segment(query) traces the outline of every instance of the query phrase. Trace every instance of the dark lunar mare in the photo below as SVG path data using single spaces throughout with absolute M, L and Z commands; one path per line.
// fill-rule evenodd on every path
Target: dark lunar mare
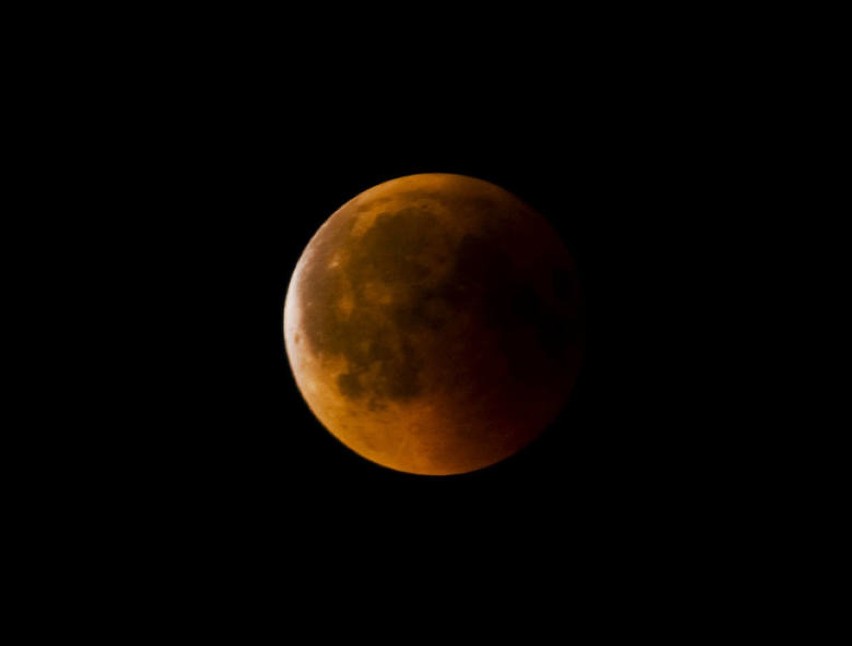
M 372 227 L 356 240 L 352 231 L 356 217 L 332 218 L 314 241 L 314 259 L 307 265 L 300 295 L 304 310 L 304 330 L 312 350 L 319 356 L 344 356 L 350 368 L 337 380 L 340 393 L 350 399 L 368 398 L 373 409 L 386 399 L 402 401 L 416 397 L 424 389 L 423 364 L 431 358 L 421 356 L 411 337 L 424 332 L 438 335 L 464 310 L 485 329 L 497 334 L 513 380 L 530 385 L 547 380 L 564 368 L 569 348 L 579 342 L 576 275 L 568 264 L 546 267 L 551 258 L 542 257 L 540 269 L 548 279 L 519 270 L 512 261 L 512 237 L 500 233 L 499 220 L 522 216 L 474 197 L 458 215 L 495 213 L 494 226 L 481 226 L 482 231 L 453 241 L 428 207 L 415 206 L 392 213 L 379 213 Z M 381 285 L 400 297 L 384 305 L 369 301 L 368 290 L 370 285 Z M 349 289 L 354 305 L 348 317 L 338 306 Z M 329 266 L 341 247 L 352 251 L 335 269 Z M 537 347 L 517 343 L 518 335 L 533 333 Z M 449 266 L 436 265 L 435 256 L 450 258 Z M 476 343 L 475 331 L 469 341 Z M 362 377 L 371 372 L 369 382 Z

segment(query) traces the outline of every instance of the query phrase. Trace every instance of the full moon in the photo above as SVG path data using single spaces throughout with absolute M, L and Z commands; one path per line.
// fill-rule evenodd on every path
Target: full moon
M 419 174 L 391 180 L 364 191 L 338 209 L 318 230 L 300 257 L 290 281 L 284 311 L 284 334 L 287 355 L 298 387 L 311 410 L 328 431 L 357 454 L 384 467 L 413 474 L 444 475 L 471 472 L 502 461 L 535 439 L 556 417 L 569 396 L 580 366 L 579 284 L 572 256 L 543 216 L 504 189 L 483 180 L 452 174 Z

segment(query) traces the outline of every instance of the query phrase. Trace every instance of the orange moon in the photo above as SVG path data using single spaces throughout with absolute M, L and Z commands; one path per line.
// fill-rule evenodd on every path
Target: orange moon
M 398 471 L 428 475 L 460 474 L 481 469 L 511 456 L 534 439 L 551 423 L 564 405 L 577 376 L 581 353 L 578 315 L 580 292 L 573 259 L 560 239 L 543 217 L 506 190 L 483 180 L 452 174 L 419 174 L 391 180 L 364 191 L 337 210 L 314 235 L 297 263 L 288 289 L 284 313 L 285 348 L 299 390 L 318 420 L 342 443 L 367 460 Z

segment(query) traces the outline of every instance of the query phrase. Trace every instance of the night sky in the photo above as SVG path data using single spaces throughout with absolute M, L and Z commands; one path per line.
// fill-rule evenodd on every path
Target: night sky
M 594 59 L 596 64 L 538 78 L 526 69 L 457 74 L 451 83 L 439 74 L 392 80 L 367 68 L 310 76 L 270 64 L 176 69 L 116 118 L 101 162 L 127 234 L 115 238 L 110 253 L 135 267 L 116 290 L 132 296 L 126 319 L 142 332 L 127 333 L 119 360 L 146 365 L 144 387 L 134 388 L 116 405 L 115 432 L 92 455 L 111 475 L 105 508 L 120 510 L 142 532 L 141 543 L 168 544 L 168 561 L 193 563 L 202 577 L 232 576 L 242 567 L 283 580 L 293 564 L 306 562 L 335 581 L 400 569 L 417 579 L 435 571 L 477 581 L 538 574 L 564 582 L 579 577 L 602 590 L 609 575 L 634 570 L 649 577 L 656 558 L 689 555 L 718 532 L 711 519 L 723 513 L 749 514 L 736 492 L 744 460 L 735 425 L 718 417 L 713 402 L 732 396 L 711 370 L 720 316 L 730 310 L 710 285 L 726 258 L 711 234 L 731 223 L 724 190 L 730 167 L 718 162 L 728 148 L 725 123 L 695 102 L 677 74 L 656 78 L 624 61 Z M 494 182 L 529 203 L 556 228 L 576 260 L 585 300 L 585 355 L 578 382 L 563 413 L 539 439 L 516 456 L 487 470 L 450 478 L 400 474 L 367 462 L 337 442 L 315 419 L 296 388 L 284 350 L 282 319 L 286 288 L 299 256 L 318 227 L 344 202 L 381 181 L 421 172 L 460 173 Z
M 782 240 L 777 231 L 805 232 L 838 165 L 811 189 L 798 174 L 800 165 L 818 173 L 831 156 L 795 149 L 796 140 L 834 145 L 823 90 L 842 87 L 831 74 L 835 38 L 811 49 L 805 35 L 823 31 L 780 11 L 708 11 L 694 16 L 669 8 L 489 6 L 462 17 L 461 6 L 414 4 L 382 6 L 284 3 L 266 15 L 254 5 L 130 11 L 40 10 L 39 19 L 16 21 L 9 53 L 11 119 L 11 183 L 25 198 L 9 200 L 7 242 L 11 285 L 42 305 L 41 313 L 9 306 L 8 315 L 36 328 L 36 343 L 10 336 L 10 348 L 28 355 L 27 372 L 9 371 L 14 386 L 29 391 L 24 416 L 9 415 L 10 506 L 25 511 L 5 524 L 11 537 L 11 613 L 29 633 L 44 628 L 79 634 L 152 632 L 151 643 L 210 631 L 227 644 L 343 642 L 488 643 L 489 629 L 509 644 L 622 643 L 677 633 L 676 643 L 696 642 L 678 631 L 744 633 L 719 619 L 753 619 L 755 633 L 795 620 L 799 598 L 828 587 L 794 580 L 794 570 L 835 573 L 817 562 L 831 533 L 790 511 L 797 504 L 810 511 L 830 488 L 807 492 L 808 470 L 822 463 L 800 448 L 822 429 L 787 416 L 797 402 L 766 388 L 766 367 L 789 388 L 815 380 L 792 367 L 791 357 L 814 352 L 811 336 L 789 322 L 801 314 L 818 323 L 816 281 L 805 277 L 802 251 L 821 248 L 821 241 Z M 298 392 L 284 349 L 283 308 L 291 273 L 314 232 L 346 201 L 381 182 L 413 173 L 458 173 L 493 182 L 528 203 L 554 226 L 576 261 L 583 297 L 584 358 L 576 385 L 560 416 L 536 441 L 508 460 L 478 472 L 448 477 L 415 476 L 381 468 L 348 450 L 320 425 Z M 21 434 L 34 448 L 26 455 L 13 445 Z
M 609 113 L 586 108 L 561 118 L 559 105 L 546 114 L 516 111 L 514 122 L 501 113 L 488 121 L 486 106 L 478 106 L 463 123 L 432 122 L 423 112 L 393 121 L 298 119 L 268 135 L 269 107 L 255 123 L 243 114 L 245 130 L 230 124 L 216 143 L 205 141 L 210 129 L 200 128 L 187 143 L 188 157 L 171 162 L 183 199 L 161 223 L 170 240 L 170 260 L 180 266 L 163 320 L 179 338 L 179 367 L 164 366 L 183 417 L 159 431 L 171 483 L 211 514 L 269 532 L 298 536 L 315 522 L 358 526 L 358 535 L 380 533 L 413 524 L 443 535 L 493 524 L 496 535 L 519 535 L 532 544 L 547 535 L 550 539 L 610 540 L 645 523 L 673 523 L 706 485 L 694 476 L 705 468 L 703 411 L 689 407 L 690 384 L 681 371 L 696 342 L 682 324 L 691 313 L 683 295 L 692 287 L 676 262 L 690 242 L 682 238 L 685 200 L 694 178 L 677 155 L 678 138 L 662 138 L 652 120 L 638 128 Z M 309 238 L 339 205 L 377 182 L 416 172 L 451 172 L 481 177 L 513 192 L 539 210 L 558 231 L 577 260 L 586 303 L 586 352 L 578 383 L 563 414 L 540 439 L 516 457 L 487 470 L 459 477 L 421 478 L 373 466 L 341 445 L 316 422 L 296 389 L 283 348 L 282 309 L 290 275 Z

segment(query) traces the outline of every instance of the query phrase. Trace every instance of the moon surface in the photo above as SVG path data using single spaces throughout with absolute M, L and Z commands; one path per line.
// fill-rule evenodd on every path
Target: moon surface
M 318 420 L 349 449 L 375 463 L 398 471 L 428 475 L 458 474 L 481 469 L 509 457 L 533 440 L 551 423 L 566 402 L 580 366 L 579 286 L 572 256 L 544 218 L 509 192 L 483 180 L 452 174 L 420 174 L 391 180 L 364 191 L 337 210 L 314 235 L 298 262 L 289 285 L 284 312 L 285 347 L 298 388 Z

